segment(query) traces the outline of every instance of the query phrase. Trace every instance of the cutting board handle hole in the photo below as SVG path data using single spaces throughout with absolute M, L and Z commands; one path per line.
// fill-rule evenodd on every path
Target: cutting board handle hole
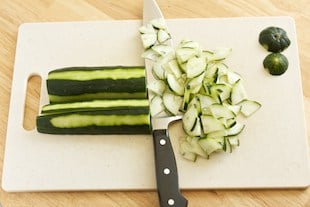
M 42 78 L 38 75 L 30 75 L 28 79 L 27 86 L 26 97 L 25 99 L 23 123 L 23 128 L 28 131 L 35 129 L 36 125 L 36 117 L 39 113 L 40 101 L 41 86 Z

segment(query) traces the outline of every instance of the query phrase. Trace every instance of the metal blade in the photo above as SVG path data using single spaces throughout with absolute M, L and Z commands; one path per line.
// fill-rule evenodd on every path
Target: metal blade
M 143 25 L 144 25 L 149 22 L 153 19 L 164 18 L 162 13 L 158 5 L 155 0 L 144 0 L 143 5 Z
M 158 5 L 155 0 L 144 0 L 143 5 L 143 25 L 145 25 L 151 21 L 151 20 L 160 18 L 164 19 L 163 15 Z M 166 119 L 163 117 L 152 117 L 152 128 L 155 129 L 167 129 L 170 122 L 181 119 L 183 117 L 179 116 L 177 117 L 166 117 Z M 147 83 L 150 83 L 155 80 L 152 72 L 153 63 L 151 60 L 145 59 L 145 61 L 146 79 Z M 172 45 L 172 41 L 171 39 L 166 42 L 167 45 Z M 150 102 L 153 97 L 151 97 L 149 93 L 148 98 Z

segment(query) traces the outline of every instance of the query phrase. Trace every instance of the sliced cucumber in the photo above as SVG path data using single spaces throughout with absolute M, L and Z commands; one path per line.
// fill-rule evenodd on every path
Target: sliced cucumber
M 139 32 L 142 34 L 156 34 L 156 32 L 151 24 L 147 24 L 144 26 L 142 26 L 139 28 Z
M 187 135 L 186 140 L 191 146 L 191 152 L 192 152 L 204 158 L 207 158 L 207 154 L 201 147 L 199 143 L 199 139 L 201 138 L 197 137 L 192 137 L 188 136 Z
M 177 78 L 181 78 L 182 73 L 181 69 L 180 69 L 178 64 L 176 60 L 177 59 L 173 59 L 171 60 L 167 63 L 163 65 L 164 69 L 168 72 L 172 74 Z
M 167 81 L 170 89 L 175 93 L 180 96 L 184 95 L 184 80 L 180 78 L 181 79 L 177 79 L 173 74 L 167 74 Z
M 152 71 L 155 77 L 157 77 L 157 78 L 162 80 L 165 79 L 165 70 L 163 68 L 161 63 L 155 63 L 153 66 Z
M 209 61 L 218 61 L 223 60 L 229 56 L 232 51 L 232 49 L 230 48 L 218 48 L 214 50 L 213 52 L 213 56 L 210 60 L 209 58 Z
M 189 80 L 187 85 L 190 89 L 190 92 L 193 94 L 197 94 L 200 90 L 202 86 L 202 84 L 204 77 L 204 71 L 202 74 L 196 77 Z
M 242 132 L 245 127 L 245 125 L 238 122 L 236 122 L 236 124 L 231 127 L 232 128 L 227 129 L 227 135 L 225 136 L 234 136 L 238 135 Z
M 227 75 L 227 80 L 229 84 L 234 84 L 238 81 L 242 79 L 240 75 L 235 72 L 231 71 L 228 71 L 226 75 Z
M 217 141 L 215 139 L 209 138 L 202 138 L 204 139 L 200 139 L 198 142 L 202 149 L 209 155 L 214 152 L 220 150 L 224 149 L 223 148 L 221 144 Z
M 150 112 L 152 117 L 155 117 L 156 116 L 165 110 L 165 106 L 164 106 L 162 98 L 159 96 L 154 96 L 151 101 L 150 104 Z
M 176 51 L 176 55 L 177 59 L 180 64 L 184 63 L 196 55 L 197 55 L 197 51 L 195 49 L 191 48 L 178 48 Z
M 163 101 L 164 105 L 169 112 L 174 115 L 180 114 L 180 109 L 182 105 L 183 99 L 181 96 L 175 95 L 175 94 L 171 92 L 166 90 L 163 95 Z
M 221 103 L 228 99 L 229 97 L 230 99 L 231 91 L 231 87 L 229 85 L 223 84 L 216 84 L 212 86 L 211 87 L 210 92 L 211 90 L 211 97 L 212 95 L 215 99 L 217 98 L 219 99 L 219 103 Z
M 164 81 L 160 80 L 156 80 L 152 81 L 152 82 L 148 84 L 147 88 L 151 91 L 155 93 L 157 95 L 162 95 L 164 92 L 166 88 L 166 85 Z
M 161 56 L 166 56 L 166 55 L 174 52 L 174 51 L 173 47 L 166 45 L 155 45 L 151 47 L 152 49 L 153 50 Z
M 157 36 L 158 34 L 158 41 L 159 43 L 163 43 L 170 39 L 171 39 L 171 37 L 169 33 L 165 30 L 160 29 L 160 31 L 159 29 Z
M 215 131 L 224 130 L 225 128 L 224 124 L 217 119 L 212 116 L 208 115 L 203 115 L 199 118 L 201 118 L 202 128 L 203 126 L 203 132 L 206 134 L 208 134 Z
M 167 28 L 167 26 L 165 20 L 162 18 L 159 18 L 151 20 L 151 22 L 150 22 L 154 28 L 159 29 L 161 29 L 166 30 Z
M 230 110 L 226 107 L 220 104 L 212 104 L 209 108 L 212 114 L 215 118 L 220 118 L 222 117 L 227 119 L 234 118 L 235 116 L 235 114 Z
M 180 142 L 180 152 L 183 158 L 184 158 L 190 161 L 195 162 L 197 158 L 197 155 L 194 151 L 193 153 L 192 145 L 186 140 L 184 140 Z
M 217 102 L 210 96 L 206 95 L 199 95 L 199 97 L 201 109 L 207 108 L 213 104 Z
M 186 73 L 188 78 L 193 78 L 198 76 L 204 72 L 206 67 L 206 63 L 205 59 L 200 57 L 201 58 L 193 57 L 189 59 L 186 65 Z
M 157 60 L 160 56 L 159 54 L 150 48 L 150 49 L 145 50 L 143 54 L 142 55 L 143 58 L 148 59 L 153 61 Z
M 232 146 L 230 142 L 230 139 L 228 137 L 224 137 L 224 141 L 223 150 L 227 152 L 232 153 Z
M 154 46 L 157 40 L 157 35 L 153 33 L 144 33 L 146 34 L 141 34 L 141 38 L 142 42 L 144 48 L 147 49 L 153 46 L 153 44 Z
M 158 116 L 164 113 L 169 113 L 169 115 L 183 114 L 183 128 L 188 137 L 180 142 L 180 152 L 184 158 L 193 161 L 197 160 L 197 156 L 208 158 L 211 153 L 218 151 L 232 152 L 233 146 L 239 146 L 239 140 L 238 136 L 243 130 L 245 125 L 237 122 L 240 113 L 246 116 L 250 116 L 262 106 L 257 102 L 248 100 L 241 76 L 229 68 L 223 61 L 228 57 L 232 50 L 231 48 L 218 48 L 212 51 L 206 50 L 202 50 L 200 46 L 197 42 L 189 40 L 182 40 L 176 49 L 165 44 L 171 37 L 163 19 L 155 19 L 150 24 L 143 27 L 139 30 L 142 35 L 146 35 L 144 45 L 146 50 L 143 56 L 154 61 L 153 72 L 155 78 L 162 81 L 156 83 L 148 88 L 156 95 L 151 102 L 151 107 L 154 107 L 150 114 Z M 156 34 L 156 40 L 154 40 L 154 34 Z
M 248 100 L 243 100 L 239 105 L 241 108 L 241 113 L 247 117 L 248 117 L 255 113 L 261 106 L 261 104 L 256 101 Z
M 224 102 L 223 105 L 233 112 L 236 116 L 238 115 L 241 109 L 241 105 L 232 105 L 226 102 Z
M 231 93 L 231 102 L 233 105 L 237 104 L 246 99 L 247 99 L 247 95 L 245 89 L 241 80 L 240 78 L 233 86 Z
M 239 137 L 237 136 L 228 136 L 225 138 L 228 138 L 231 146 L 239 146 L 240 144 Z
M 193 105 L 192 106 L 188 108 L 188 110 L 184 113 L 183 118 L 183 128 L 188 135 L 193 136 L 200 136 L 201 134 L 201 127 L 202 126 L 197 126 L 201 124 L 200 123 L 199 116 L 197 108 Z M 198 128 L 200 127 L 200 129 Z

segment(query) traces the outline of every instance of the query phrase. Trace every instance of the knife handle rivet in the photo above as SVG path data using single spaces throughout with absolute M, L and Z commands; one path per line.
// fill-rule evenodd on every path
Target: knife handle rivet
M 174 199 L 169 199 L 168 201 L 168 205 L 173 206 L 175 202 Z
M 162 146 L 166 144 L 166 140 L 164 139 L 160 139 L 160 145 L 162 145 Z
M 169 168 L 165 168 L 163 171 L 165 175 L 166 173 L 166 175 L 170 174 L 170 169 Z

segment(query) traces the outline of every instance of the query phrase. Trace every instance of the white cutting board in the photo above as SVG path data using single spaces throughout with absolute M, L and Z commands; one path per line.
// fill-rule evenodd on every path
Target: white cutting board
M 19 191 L 97 190 L 132 190 L 155 189 L 155 181 L 153 149 L 151 136 L 119 136 L 64 136 L 40 134 L 35 131 L 27 131 L 22 128 L 27 79 L 33 74 L 39 74 L 42 78 L 41 105 L 48 103 L 45 82 L 48 72 L 53 69 L 68 66 L 138 65 L 144 65 L 140 56 L 142 49 L 138 31 L 141 21 L 129 21 L 109 21 L 24 24 L 19 28 L 6 142 L 2 184 L 3 189 L 10 192 Z M 288 17 L 255 17 L 251 18 L 199 19 L 184 19 L 168 20 L 168 25 L 175 43 L 185 38 L 197 41 L 206 49 L 214 49 L 218 47 L 233 47 L 233 52 L 226 63 L 244 77 L 246 89 L 250 98 L 257 100 L 262 104 L 262 108 L 254 115 L 245 121 L 246 127 L 240 138 L 241 146 L 235 149 L 232 154 L 220 153 L 213 156 L 208 160 L 198 159 L 195 164 L 181 158 L 178 151 L 178 140 L 181 135 L 180 123 L 171 127 L 171 137 L 176 155 L 181 189 L 259 188 L 307 187 L 310 183 L 309 153 L 307 147 L 307 137 L 303 106 L 303 101 L 295 26 L 294 21 Z M 292 43 L 284 53 L 288 57 L 290 64 L 288 71 L 284 75 L 277 77 L 271 76 L 262 68 L 262 62 L 267 53 L 258 43 L 258 35 L 261 30 L 270 25 L 282 27 L 287 31 Z

